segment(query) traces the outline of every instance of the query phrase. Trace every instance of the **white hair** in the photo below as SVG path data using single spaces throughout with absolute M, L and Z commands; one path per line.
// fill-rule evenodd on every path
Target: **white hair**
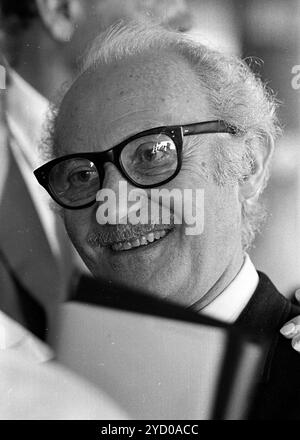
M 185 60 L 194 72 L 199 80 L 199 86 L 205 87 L 211 112 L 214 118 L 223 120 L 230 125 L 236 127 L 240 135 L 231 141 L 230 148 L 228 146 L 228 138 L 221 135 L 217 137 L 217 144 L 214 149 L 215 161 L 214 176 L 216 181 L 219 185 L 241 181 L 252 172 L 254 161 L 254 150 L 266 148 L 266 143 L 274 141 L 280 130 L 276 115 L 277 103 L 272 93 L 251 70 L 247 64 L 238 57 L 225 55 L 191 39 L 188 35 L 164 28 L 159 25 L 139 22 L 124 24 L 120 22 L 98 36 L 82 59 L 82 65 L 79 75 L 87 71 L 93 70 L 104 64 L 110 64 L 117 61 L 149 52 L 170 51 Z M 254 238 L 263 217 L 262 211 L 256 197 L 252 200 L 243 200 L 242 205 L 242 241 L 244 249 L 249 247 Z M 263 190 L 267 182 L 268 174 L 267 169 L 264 181 L 259 193 Z

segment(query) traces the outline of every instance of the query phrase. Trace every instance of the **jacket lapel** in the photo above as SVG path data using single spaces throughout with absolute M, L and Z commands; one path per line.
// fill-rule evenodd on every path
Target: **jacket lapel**
M 262 362 L 260 374 L 260 382 L 265 383 L 269 381 L 271 367 L 278 342 L 281 336 L 279 331 L 282 326 L 291 317 L 291 302 L 278 292 L 278 290 L 264 273 L 258 272 L 259 276 L 259 283 L 255 292 L 244 310 L 236 322 L 235 325 L 258 338 L 264 345 L 264 361 Z
M 247 305 L 236 322 L 236 325 L 244 328 L 252 333 L 261 337 L 267 337 L 276 334 L 289 315 L 291 308 L 291 304 L 285 297 L 281 295 L 273 284 L 264 273 L 259 272 L 259 283 L 255 292 Z
M 7 178 L 3 190 L 0 207 L 0 247 L 12 270 L 22 284 L 37 300 L 41 297 L 49 299 L 60 296 L 60 279 L 59 268 L 52 253 L 45 234 L 34 206 L 24 181 L 17 164 L 11 151 L 8 149 L 9 162 Z

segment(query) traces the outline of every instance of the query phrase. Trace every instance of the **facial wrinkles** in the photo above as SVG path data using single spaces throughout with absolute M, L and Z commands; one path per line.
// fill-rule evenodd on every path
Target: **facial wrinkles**
M 174 124 L 173 107 L 171 103 L 167 105 L 160 99 L 148 98 L 141 95 L 135 95 L 130 97 L 126 97 L 120 100 L 117 104 L 109 102 L 98 106 L 94 105 L 92 110 L 88 116 L 79 112 L 72 114 L 73 121 L 69 130 L 59 133 L 64 151 L 72 152 L 85 151 L 103 151 L 109 149 L 133 135 L 145 130 L 160 126 Z M 100 119 L 100 123 L 96 123 L 97 120 L 95 116 L 96 112 L 100 115 L 105 113 L 105 119 Z M 159 107 L 159 117 L 157 110 Z M 182 123 L 179 120 L 175 122 Z M 82 123 L 83 119 L 86 123 Z M 147 106 L 144 105 L 147 101 Z
M 133 135 L 145 130 L 160 126 L 181 124 L 186 121 L 180 120 L 174 120 L 174 115 L 182 113 L 177 111 L 176 107 L 178 106 L 177 101 L 172 95 L 168 99 L 162 96 L 156 96 L 145 94 L 139 94 L 130 92 L 127 96 L 119 100 L 116 106 L 116 102 L 109 102 L 105 107 L 106 121 L 102 121 L 101 128 L 101 134 L 99 133 L 103 140 L 103 145 L 110 146 L 118 143 Z
M 182 165 L 181 172 L 179 175 L 183 172 L 187 172 L 191 176 L 193 175 L 199 179 L 199 183 L 206 182 L 208 181 L 210 176 L 209 161 L 209 151 L 207 151 L 207 145 L 208 141 L 207 136 L 203 135 L 193 136 L 184 138 L 182 158 Z
M 195 122 L 195 113 L 203 114 L 206 106 L 204 97 L 194 100 L 195 90 L 199 86 L 193 73 L 183 60 L 178 63 L 178 57 L 171 53 L 166 53 L 164 57 L 159 57 L 156 53 L 150 62 L 146 59 L 132 59 L 128 64 L 121 62 L 115 65 L 107 66 L 97 72 L 87 72 L 80 77 L 73 87 L 73 91 L 69 95 L 69 103 L 66 117 L 70 120 L 61 134 L 69 152 L 81 151 L 83 146 L 85 151 L 94 150 L 100 146 L 104 150 L 125 139 L 132 134 L 156 126 Z M 76 97 L 74 106 L 74 94 Z
M 109 122 L 103 126 L 102 134 L 103 138 L 103 150 L 111 148 L 115 146 L 121 142 L 138 133 L 158 126 L 167 125 L 166 119 L 155 119 L 153 116 L 153 112 L 149 111 L 149 109 L 138 109 L 140 110 L 129 111 L 124 115 Z M 136 119 L 136 115 L 138 115 L 138 125 L 133 123 Z

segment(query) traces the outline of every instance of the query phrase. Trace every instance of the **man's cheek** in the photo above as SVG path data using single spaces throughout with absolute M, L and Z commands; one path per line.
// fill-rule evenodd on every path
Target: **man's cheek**
M 197 236 L 202 234 L 204 230 L 205 222 L 205 197 L 204 189 L 199 188 L 195 189 L 185 189 L 183 192 L 183 220 L 185 227 L 184 231 L 186 235 L 191 236 Z
M 82 217 L 79 213 L 73 212 L 65 212 L 64 219 L 66 229 L 69 236 L 74 245 L 81 248 L 85 246 L 88 233 L 89 229 L 89 223 L 86 218 Z

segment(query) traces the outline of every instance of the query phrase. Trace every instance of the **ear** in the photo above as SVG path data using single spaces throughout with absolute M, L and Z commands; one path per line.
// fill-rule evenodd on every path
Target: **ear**
M 258 140 L 248 140 L 251 159 L 252 159 L 252 164 L 250 173 L 240 182 L 239 187 L 239 196 L 241 202 L 247 200 L 249 201 L 257 199 L 264 188 L 264 184 L 265 180 L 268 175 L 270 163 L 274 150 L 274 142 L 273 138 L 269 137 L 264 140 L 266 141 L 261 140 L 258 143 Z
M 35 0 L 42 21 L 45 26 L 55 40 L 62 43 L 70 41 L 73 35 L 75 28 L 75 20 L 73 16 L 72 0 Z

